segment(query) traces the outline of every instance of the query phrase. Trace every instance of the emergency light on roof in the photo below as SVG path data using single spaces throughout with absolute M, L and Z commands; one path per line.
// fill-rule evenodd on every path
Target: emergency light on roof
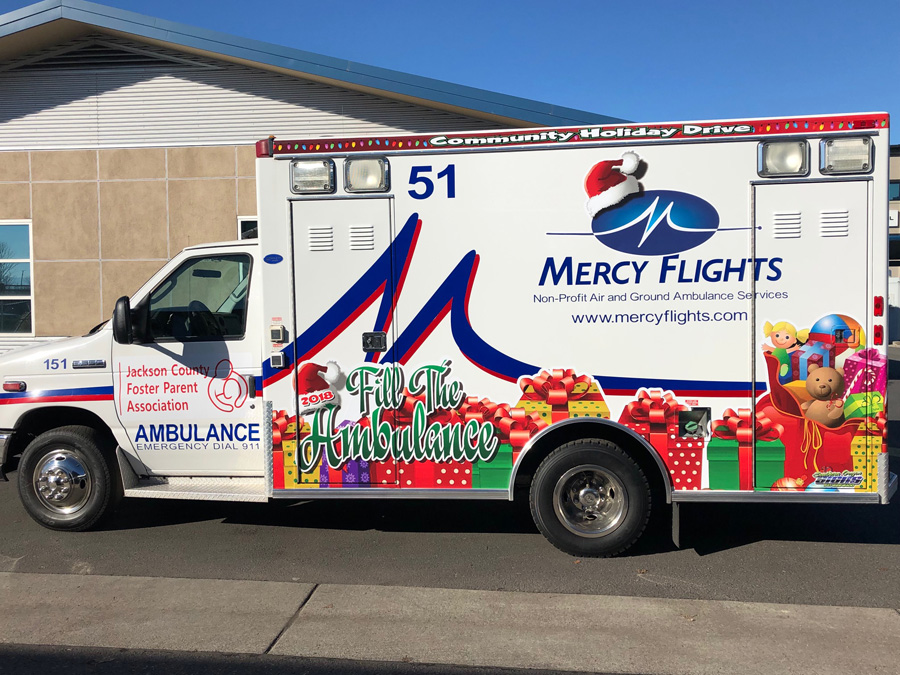
M 371 192 L 385 192 L 390 188 L 389 174 L 389 165 L 386 159 L 380 158 L 346 158 L 344 165 L 345 190 L 350 193 Z
M 822 141 L 820 151 L 821 162 L 820 171 L 825 174 L 868 173 L 872 166 L 872 151 L 873 145 L 867 137 L 857 138 L 836 138 Z
M 795 140 L 791 141 L 764 142 L 759 145 L 758 166 L 758 175 L 765 177 L 792 176 L 803 176 L 808 174 L 808 167 L 809 147 L 805 140 Z
M 330 159 L 317 159 L 315 160 L 295 160 L 291 162 L 291 191 L 298 194 L 321 193 L 333 193 L 335 189 L 335 169 L 334 162 Z

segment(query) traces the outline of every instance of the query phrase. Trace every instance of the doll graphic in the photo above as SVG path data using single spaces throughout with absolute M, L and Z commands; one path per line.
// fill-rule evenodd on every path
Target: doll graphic
M 770 339 L 771 344 L 762 344 L 764 353 L 772 354 L 779 362 L 778 379 L 783 381 L 790 376 L 791 362 L 790 353 L 798 350 L 807 341 L 809 330 L 797 330 L 793 325 L 785 321 L 781 321 L 773 325 L 769 322 L 765 323 L 763 329 L 764 335 Z

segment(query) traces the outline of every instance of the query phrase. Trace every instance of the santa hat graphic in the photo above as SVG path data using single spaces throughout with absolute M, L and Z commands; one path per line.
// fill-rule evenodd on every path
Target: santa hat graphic
M 639 156 L 634 152 L 628 151 L 623 154 L 621 159 L 598 162 L 590 171 L 585 180 L 585 190 L 588 196 L 585 208 L 593 219 L 599 212 L 620 202 L 630 195 L 639 192 L 640 186 L 636 178 L 632 175 L 637 169 L 641 161 Z
M 313 362 L 307 362 L 298 368 L 295 379 L 295 386 L 298 394 L 308 394 L 331 389 L 335 390 L 343 388 L 345 377 L 338 365 L 332 361 L 328 361 L 326 368 Z

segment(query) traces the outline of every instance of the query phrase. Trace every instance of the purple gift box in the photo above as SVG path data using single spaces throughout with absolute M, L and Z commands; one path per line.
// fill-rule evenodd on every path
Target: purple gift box
M 369 487 L 370 477 L 369 461 L 348 460 L 341 471 L 343 487 Z

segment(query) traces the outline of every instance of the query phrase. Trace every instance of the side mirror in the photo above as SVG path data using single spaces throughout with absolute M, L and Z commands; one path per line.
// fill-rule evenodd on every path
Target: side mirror
M 118 344 L 132 344 L 134 336 L 133 332 L 130 302 L 129 297 L 123 296 L 116 301 L 112 319 L 114 339 Z

